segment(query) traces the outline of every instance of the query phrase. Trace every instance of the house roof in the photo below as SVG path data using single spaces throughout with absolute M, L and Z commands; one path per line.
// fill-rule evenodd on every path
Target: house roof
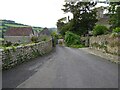
M 39 34 L 39 35 L 44 34 L 48 35 L 49 37 L 50 33 L 50 32 L 48 28 L 44 28 Z
M 5 36 L 28 36 L 32 34 L 33 34 L 33 32 L 32 27 L 11 27 L 5 32 Z

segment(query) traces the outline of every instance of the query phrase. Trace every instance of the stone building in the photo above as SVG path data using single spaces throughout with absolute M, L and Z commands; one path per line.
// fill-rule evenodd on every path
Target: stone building
M 98 22 L 96 24 L 104 25 L 109 28 L 110 27 L 109 20 L 109 15 L 106 11 L 106 13 L 103 12 L 105 12 L 105 8 L 101 6 L 101 7 L 96 8 L 97 10 L 97 16 Z
M 41 32 L 40 31 L 38 35 L 40 36 L 43 35 L 50 36 L 51 34 L 48 28 L 44 28 Z
M 13 43 L 19 42 L 20 43 L 27 43 L 31 41 L 31 37 L 35 34 L 34 33 L 32 29 L 32 27 L 12 27 L 10 28 L 6 31 L 4 35 L 4 39 L 5 41 L 9 41 Z

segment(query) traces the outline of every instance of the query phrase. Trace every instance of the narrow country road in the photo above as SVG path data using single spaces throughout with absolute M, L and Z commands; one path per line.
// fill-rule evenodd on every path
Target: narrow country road
M 117 88 L 118 86 L 118 65 L 116 64 L 114 64 L 104 59 L 93 55 L 86 52 L 82 49 L 75 49 L 67 47 L 57 46 L 56 49 L 51 52 L 51 54 L 41 57 L 38 58 L 22 64 L 10 70 L 4 71 L 3 74 L 3 88 L 47 88 Z

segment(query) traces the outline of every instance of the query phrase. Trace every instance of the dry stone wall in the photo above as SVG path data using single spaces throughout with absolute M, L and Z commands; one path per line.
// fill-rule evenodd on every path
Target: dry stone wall
M 108 53 L 115 55 L 119 55 L 120 56 L 119 50 L 120 46 L 120 37 L 112 37 L 112 36 L 108 34 L 109 35 L 102 35 L 94 37 L 95 36 L 90 37 L 90 47 L 97 50 Z
M 43 42 L 45 41 L 37 43 L 24 46 L 20 46 L 15 48 L 9 49 L 5 49 L 1 51 L 2 54 L 0 54 L 0 58 L 1 56 L 2 55 L 2 69 L 8 69 L 14 67 L 14 66 L 29 60 L 42 55 L 48 53 L 52 50 L 52 42 L 51 40 L 49 41 Z

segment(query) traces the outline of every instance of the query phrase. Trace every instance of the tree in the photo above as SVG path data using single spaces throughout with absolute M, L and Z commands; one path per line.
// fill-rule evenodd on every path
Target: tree
M 85 34 L 87 34 L 89 30 L 92 30 L 94 26 L 97 21 L 96 16 L 96 11 L 95 9 L 91 9 L 97 4 L 93 2 L 92 3 L 90 2 L 83 2 L 79 1 L 77 2 L 66 2 L 66 4 L 62 6 L 64 6 L 64 10 L 63 8 L 62 10 L 67 13 L 70 12 L 73 14 L 73 18 L 74 19 L 70 20 L 69 25 L 72 27 L 69 27 L 68 31 L 69 30 L 75 33 L 80 35 Z
M 66 18 L 67 17 L 64 17 L 60 19 L 57 21 L 57 28 L 59 33 L 63 33 L 62 28 L 65 24 Z
M 109 12 L 110 16 L 110 20 L 109 21 L 111 25 L 111 29 L 118 27 L 120 27 L 120 1 L 118 2 L 111 2 L 110 5 Z

